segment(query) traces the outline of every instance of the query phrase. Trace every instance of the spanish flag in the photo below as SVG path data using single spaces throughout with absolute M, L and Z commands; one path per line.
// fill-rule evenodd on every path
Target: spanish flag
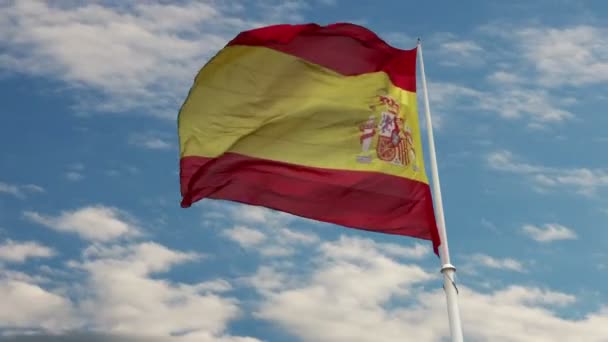
M 179 113 L 181 207 L 187 207 L 204 198 L 221 199 L 265 207 L 307 218 L 352 228 L 431 240 L 436 254 L 440 243 L 423 157 L 416 101 L 416 49 L 403 50 L 392 47 L 368 29 L 348 22 L 323 26 L 315 24 L 269 26 L 242 32 L 235 37 L 200 70 Z

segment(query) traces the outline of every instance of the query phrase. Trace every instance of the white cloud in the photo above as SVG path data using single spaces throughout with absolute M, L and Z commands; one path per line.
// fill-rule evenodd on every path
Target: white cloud
M 281 272 L 272 267 L 261 265 L 253 276 L 246 277 L 243 279 L 247 284 L 253 287 L 257 290 L 264 293 L 270 293 L 274 290 L 284 288 L 289 278 L 288 275 Z
M 278 240 L 284 243 L 291 244 L 310 244 L 315 243 L 319 241 L 319 237 L 315 234 L 309 233 L 302 231 L 296 231 L 291 229 L 285 228 L 281 228 L 276 231 L 272 232 L 277 234 L 276 236 Z
M 531 164 L 520 161 L 510 151 L 503 150 L 490 153 L 486 157 L 486 161 L 489 167 L 499 171 L 512 173 L 526 176 L 538 189 L 543 190 L 554 188 L 570 188 L 583 195 L 592 195 L 596 193 L 598 189 L 603 188 L 608 186 L 608 171 L 599 169 L 577 168 L 557 168 Z
M 308 252 L 306 260 L 296 266 L 260 265 L 256 273 L 241 278 L 241 283 L 254 288 L 261 297 L 252 314 L 302 341 L 352 342 L 387 341 L 406 338 L 417 341 L 438 341 L 448 337 L 445 296 L 442 290 L 440 276 L 436 271 L 428 272 L 416 265 L 398 261 L 407 254 L 397 245 L 380 243 L 373 240 L 343 236 L 336 240 L 324 242 Z M 94 244 L 82 252 L 83 260 L 70 262 L 73 271 L 81 271 L 86 280 L 78 285 L 75 302 L 24 281 L 0 280 L 0 294 L 9 307 L 16 306 L 19 310 L 0 309 L 0 320 L 7 329 L 79 330 L 130 335 L 135 334 L 178 341 L 233 342 L 258 341 L 254 338 L 231 336 L 228 331 L 228 323 L 242 315 L 238 300 L 224 296 L 232 289 L 232 284 L 222 278 L 190 283 L 181 283 L 166 277 L 162 274 L 181 264 L 200 260 L 201 255 L 191 252 L 173 250 L 153 242 L 126 245 Z M 542 288 L 512 285 L 481 292 L 459 284 L 461 310 L 466 341 L 546 341 L 582 339 L 593 342 L 602 340 L 608 320 L 608 307 L 576 319 L 563 318 L 557 310 L 570 310 L 578 301 L 573 295 Z M 481 257 L 490 268 L 497 264 L 513 265 L 503 259 Z M 185 336 L 168 337 L 180 333 Z
M 171 250 L 152 241 L 128 246 L 111 246 L 93 245 L 84 252 L 84 261 L 73 266 L 88 272 L 89 284 L 85 298 L 80 304 L 82 313 L 94 327 L 94 330 L 123 334 L 143 334 L 158 337 L 168 337 L 173 334 L 182 334 L 194 341 L 199 338 L 203 341 L 219 341 L 230 340 L 230 336 L 224 336 L 228 321 L 237 317 L 240 313 L 237 300 L 221 297 L 216 293 L 230 290 L 230 284 L 222 279 L 193 284 L 179 283 L 160 277 L 160 273 L 168 271 L 171 267 L 187 262 L 198 260 L 201 256 L 195 253 Z
M 540 125 L 546 123 L 554 123 L 561 122 L 574 117 L 571 112 L 560 108 L 555 105 L 561 102 L 544 90 L 537 89 L 537 90 L 518 88 L 505 88 L 497 91 L 491 94 L 486 94 L 481 98 L 480 109 L 487 111 L 491 111 L 495 108 L 502 117 L 507 118 L 519 118 L 525 116 L 530 118 L 532 122 Z
M 11 184 L 0 181 L 0 193 L 3 193 L 11 195 L 17 198 L 22 199 L 26 198 L 28 193 L 41 193 L 45 192 L 44 188 L 34 184 L 20 185 Z
M 461 105 L 467 105 L 461 101 L 464 101 L 472 98 L 474 99 L 483 97 L 483 92 L 473 89 L 462 84 L 449 83 L 443 82 L 428 82 L 429 98 L 431 102 L 431 106 L 436 106 L 439 108 L 449 107 L 457 103 Z
M 5 242 L 0 244 L 0 260 L 2 260 L 10 262 L 21 263 L 30 258 L 46 258 L 54 256 L 56 253 L 53 249 L 33 241 L 20 241 L 6 240 Z
M 420 243 L 416 243 L 411 247 L 407 247 L 389 243 L 378 244 L 384 251 L 386 253 L 393 256 L 402 257 L 412 259 L 421 259 L 431 254 L 431 247 L 428 245 L 424 245 Z
M 211 293 L 217 293 L 226 292 L 232 290 L 232 285 L 228 281 L 221 279 L 214 280 L 205 282 L 195 285 L 195 288 L 199 291 Z
M 475 254 L 466 259 L 467 261 L 472 263 L 475 266 L 479 266 L 491 268 L 496 269 L 507 270 L 519 272 L 524 272 L 526 271 L 522 263 L 512 258 L 506 258 L 500 259 L 492 257 L 488 255 L 482 254 Z
M 480 223 L 481 223 L 482 226 L 491 230 L 495 232 L 499 232 L 497 225 L 485 218 L 482 218 Z
M 118 238 L 138 235 L 140 231 L 135 220 L 125 213 L 115 208 L 98 205 L 94 206 L 89 206 L 70 211 L 65 211 L 57 216 L 51 216 L 43 215 L 37 212 L 29 211 L 24 212 L 24 216 L 31 221 L 35 222 L 61 232 L 71 233 L 75 233 L 85 240 L 98 241 L 110 241 Z
M 453 35 L 449 34 L 444 37 L 439 37 L 440 42 L 438 42 L 438 53 L 440 60 L 440 64 L 445 66 L 468 67 L 478 67 L 485 64 L 485 51 L 480 45 L 473 41 L 467 40 L 457 40 Z
M 76 182 L 81 180 L 84 179 L 84 175 L 81 173 L 74 171 L 67 171 L 65 175 L 66 179 Z
M 0 13 L 0 41 L 4 47 L 0 60 L 0 68 L 12 72 L 19 72 L 62 80 L 67 87 L 94 91 L 81 93 L 72 99 L 78 102 L 76 108 L 80 113 L 87 114 L 94 111 L 117 112 L 136 111 L 141 114 L 174 119 L 195 75 L 207 60 L 239 32 L 268 23 L 302 21 L 301 12 L 311 8 L 305 1 L 272 1 L 266 0 L 253 3 L 242 1 L 228 3 L 189 1 L 168 4 L 160 1 L 142 2 L 132 1 L 115 4 L 97 2 L 89 3 L 72 2 L 60 5 L 43 2 L 18 1 L 2 3 Z
M 417 266 L 396 262 L 379 244 L 343 237 L 336 241 L 326 242 L 310 259 L 314 267 L 305 273 L 303 268 L 281 270 L 266 267 L 260 268 L 249 284 L 257 288 L 263 299 L 256 313 L 258 317 L 275 323 L 301 341 L 354 342 L 389 341 L 404 339 L 415 341 L 439 341 L 449 337 L 445 296 L 440 288 L 440 279 L 435 273 L 428 273 Z M 491 291 L 481 292 L 459 284 L 461 310 L 466 341 L 540 341 L 571 340 L 602 341 L 608 317 L 603 309 L 578 319 L 567 319 L 559 316 L 557 309 L 568 309 L 578 301 L 573 295 L 540 288 L 515 285 L 498 287 Z M 487 264 L 517 265 L 504 260 L 483 258 Z M 428 286 L 431 280 L 437 286 Z
M 26 184 L 28 185 L 24 185 L 23 188 L 24 189 L 31 192 L 40 193 L 44 193 L 45 191 L 45 189 L 40 186 L 33 184 Z
M 66 179 L 73 182 L 77 182 L 83 180 L 85 177 L 83 173 L 83 172 L 85 168 L 84 164 L 80 163 L 81 162 L 77 162 L 75 163 L 69 164 L 67 167 L 68 171 L 66 171 L 65 175 Z
M 267 257 L 283 257 L 292 255 L 296 251 L 291 246 L 266 244 L 259 249 L 260 254 Z
M 144 242 L 139 244 L 121 245 L 93 244 L 83 251 L 81 261 L 72 260 L 68 263 L 71 273 L 83 277 L 83 281 L 73 284 L 62 284 L 61 292 L 74 294 L 74 303 L 62 295 L 53 293 L 27 282 L 27 276 L 15 276 L 8 272 L 9 277 L 0 278 L 0 293 L 3 303 L 0 307 L 0 327 L 19 335 L 25 331 L 41 331 L 45 333 L 64 333 L 68 331 L 80 331 L 125 336 L 160 338 L 164 341 L 243 342 L 260 342 L 255 338 L 232 336 L 226 332 L 228 322 L 238 317 L 241 313 L 237 300 L 219 295 L 232 290 L 232 284 L 221 278 L 199 282 L 180 283 L 162 275 L 177 265 L 200 260 L 204 256 L 197 253 L 172 250 L 155 242 Z
M 240 204 L 232 207 L 229 213 L 237 222 L 248 224 L 262 224 L 265 226 L 279 226 L 287 223 L 294 219 L 293 215 L 283 212 L 272 210 L 264 207 L 251 205 L 240 205 Z
M 0 22 L 4 33 L 1 39 L 12 47 L 0 61 L 4 67 L 37 75 L 57 77 L 71 85 L 84 86 L 102 91 L 109 99 L 100 106 L 107 111 L 119 111 L 139 106 L 138 102 L 157 110 L 173 100 L 176 93 L 169 87 L 178 85 L 180 79 L 189 82 L 195 69 L 194 60 L 200 59 L 214 47 L 220 47 L 221 39 L 214 35 L 201 35 L 195 39 L 179 38 L 200 23 L 218 14 L 215 9 L 206 4 L 195 4 L 182 8 L 175 5 L 141 4 L 127 7 L 123 10 L 92 4 L 78 7 L 50 6 L 42 2 L 16 2 L 11 6 L 5 6 Z M 160 15 L 164 12 L 171 15 Z M 113 103 L 110 98 L 118 101 Z M 163 90 L 169 92 L 163 95 Z
M 24 197 L 18 186 L 13 185 L 2 182 L 0 182 L 0 193 L 7 193 L 19 198 L 23 198 Z
M 319 224 L 319 223 L 283 212 L 272 210 L 264 207 L 238 204 L 232 204 L 227 206 L 218 206 L 214 205 L 215 209 L 205 213 L 205 218 L 209 219 L 215 216 L 222 217 L 229 215 L 238 225 L 230 229 L 219 227 L 222 235 L 238 243 L 242 247 L 256 252 L 265 257 L 283 257 L 291 255 L 297 251 L 295 247 L 303 245 L 310 245 L 319 241 L 319 237 L 305 227 L 297 230 L 286 228 L 287 224 L 296 220 L 302 223 Z M 252 226 L 258 227 L 253 230 Z
M 315 272 L 308 278 L 297 280 L 301 276 L 271 273 L 261 268 L 257 278 L 270 278 L 271 281 L 259 282 L 261 293 L 265 298 L 257 313 L 260 318 L 270 320 L 305 341 L 387 341 L 408 336 L 413 340 L 420 340 L 412 336 L 412 332 L 398 336 L 402 330 L 394 331 L 400 324 L 393 312 L 385 312 L 382 307 L 392 298 L 402 298 L 412 291 L 411 286 L 432 279 L 432 276 L 415 265 L 402 265 L 380 253 L 380 247 L 372 244 L 370 249 L 361 249 L 368 244 L 357 239 L 342 238 L 338 241 L 324 243 L 321 249 L 320 261 L 316 261 Z M 291 282 L 280 281 L 284 277 L 291 278 Z
M 499 88 L 480 90 L 457 84 L 442 82 L 434 82 L 429 84 L 429 94 L 432 106 L 436 105 L 439 112 L 448 112 L 456 110 L 463 111 L 472 111 L 484 113 L 497 113 L 501 118 L 510 120 L 521 119 L 528 121 L 528 127 L 537 127 L 552 123 L 559 123 L 573 118 L 574 114 L 567 110 L 561 108 L 557 105 L 566 106 L 569 102 L 551 95 L 545 90 L 539 89 L 527 89 L 520 87 L 507 85 Z
M 120 268 L 134 274 L 145 275 L 153 273 L 167 271 L 171 266 L 185 262 L 195 260 L 202 256 L 194 253 L 185 253 L 171 250 L 161 245 L 151 242 L 140 243 L 140 244 L 124 246 L 117 245 L 107 246 L 99 244 L 94 244 L 88 247 L 83 251 L 83 255 L 88 261 L 84 266 L 91 266 L 96 270 Z
M 515 84 L 520 83 L 523 81 L 521 77 L 515 73 L 502 71 L 497 71 L 492 73 L 486 78 L 491 82 L 499 85 L 510 84 Z
M 48 283 L 50 279 L 48 277 L 40 275 L 41 274 L 32 275 L 19 271 L 7 269 L 0 265 L 0 282 L 15 281 L 24 283 L 39 284 Z
M 151 132 L 147 132 L 145 133 L 136 133 L 132 134 L 129 138 L 129 143 L 133 145 L 147 149 L 158 150 L 166 150 L 174 148 L 174 145 L 166 139 L 161 135 L 157 133 Z
M 256 223 L 266 223 L 271 215 L 272 213 L 270 210 L 262 207 L 254 206 L 244 205 L 234 209 L 234 213 L 235 219 L 245 222 Z
M 523 120 L 529 129 L 546 129 L 554 125 L 574 120 L 577 115 L 574 106 L 581 99 L 572 97 L 562 85 L 580 86 L 597 84 L 608 81 L 608 50 L 603 43 L 608 41 L 605 37 L 608 29 L 604 27 L 578 26 L 564 28 L 536 27 L 521 28 L 494 23 L 490 26 L 483 27 L 475 31 L 478 36 L 470 39 L 460 39 L 452 34 L 438 34 L 435 43 L 439 63 L 450 66 L 477 66 L 487 64 L 493 66 L 482 79 L 474 79 L 474 83 L 465 82 L 461 84 L 442 82 L 431 82 L 429 88 L 432 104 L 436 104 L 442 117 L 447 117 L 443 112 L 463 112 L 494 113 L 505 119 L 512 120 Z
M 307 232 L 300 232 L 285 228 L 278 228 L 271 225 L 266 225 L 262 230 L 254 229 L 243 226 L 237 226 L 233 228 L 223 230 L 222 235 L 238 243 L 241 247 L 259 252 L 262 256 L 269 257 L 275 257 L 288 256 L 295 253 L 294 245 L 308 245 L 316 242 L 320 239 L 315 234 Z M 255 209 L 252 213 L 259 213 Z
M 380 243 L 370 239 L 357 238 L 353 237 L 341 236 L 338 240 L 331 244 L 327 243 L 322 244 L 321 249 L 325 255 L 333 258 L 348 259 L 368 258 L 372 259 L 382 255 L 387 255 L 395 257 L 401 257 L 413 259 L 421 259 L 429 255 L 431 251 L 430 247 L 417 243 L 412 247 L 407 247 L 391 243 Z
M 543 225 L 543 227 L 527 224 L 522 227 L 522 231 L 527 235 L 536 241 L 541 242 L 549 242 L 561 240 L 573 240 L 578 238 L 576 233 L 571 229 L 565 226 L 558 224 L 551 223 Z
M 597 85 L 608 81 L 608 40 L 607 36 L 608 27 L 604 26 L 583 25 L 545 26 L 534 24 L 527 27 L 517 26 L 500 23 L 493 23 L 478 29 L 480 33 L 485 34 L 487 39 L 494 42 L 493 46 L 502 46 L 506 48 L 498 49 L 501 53 L 496 56 L 497 66 L 515 71 L 521 80 L 525 80 L 528 84 L 551 89 L 557 89 L 562 86 L 571 86 L 576 87 Z
M 23 329 L 42 329 L 52 332 L 56 332 L 75 327 L 77 322 L 74 318 L 73 313 L 73 307 L 70 301 L 62 296 L 48 291 L 36 285 L 24 281 L 5 279 L 0 281 L 0 298 L 2 298 L 2 305 L 0 305 L 0 328 Z
M 547 290 L 543 290 L 538 288 L 528 288 L 520 286 L 512 286 L 500 291 L 502 299 L 506 302 L 518 303 L 530 305 L 550 305 L 563 307 L 572 304 L 576 302 L 576 298 L 575 296 L 559 292 Z
M 537 166 L 516 161 L 513 154 L 509 151 L 503 150 L 491 153 L 487 155 L 487 162 L 490 167 L 497 170 L 510 172 L 517 173 L 529 174 L 534 173 L 538 173 L 542 172 L 545 168 L 541 166 Z
M 472 41 L 450 41 L 442 44 L 441 48 L 444 49 L 447 53 L 456 54 L 463 56 L 470 56 L 473 54 L 482 52 L 484 50 L 478 44 Z
M 315 234 L 309 230 L 307 226 L 302 226 L 298 229 L 286 228 L 285 224 L 293 219 L 293 216 L 255 206 L 238 206 L 238 210 L 234 208 L 230 211 L 235 220 L 248 223 L 259 227 L 255 229 L 240 225 L 230 229 L 220 228 L 222 235 L 238 243 L 241 247 L 259 252 L 263 257 L 286 257 L 298 252 L 298 248 L 317 245 L 321 239 Z M 420 243 L 409 246 L 404 246 L 392 243 L 377 243 L 370 239 L 350 238 L 342 237 L 339 242 L 351 245 L 350 252 L 354 255 L 363 255 L 372 253 L 377 246 L 381 247 L 385 253 L 397 257 L 416 259 L 421 259 L 431 254 L 431 247 Z M 308 219 L 301 222 L 310 222 Z M 323 248 L 330 248 L 328 245 Z
M 543 85 L 552 86 L 570 85 L 577 86 L 595 84 L 608 82 L 608 28 L 584 25 L 561 28 L 541 27 L 521 29 L 515 32 L 515 37 L 519 46 L 528 62 L 533 65 L 540 76 L 540 81 Z
M 258 245 L 266 239 L 266 235 L 258 230 L 249 228 L 242 226 L 238 226 L 233 228 L 224 230 L 222 234 L 234 241 L 238 243 L 243 247 L 247 248 L 252 247 Z

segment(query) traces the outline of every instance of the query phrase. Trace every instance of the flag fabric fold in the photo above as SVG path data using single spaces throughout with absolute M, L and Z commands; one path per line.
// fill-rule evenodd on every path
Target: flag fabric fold
M 299 216 L 352 228 L 431 240 L 436 254 L 440 244 L 422 150 L 416 100 L 416 50 L 395 49 L 365 27 L 347 23 L 323 26 L 315 24 L 269 26 L 240 33 L 201 68 L 179 113 L 178 128 L 180 147 L 180 182 L 183 208 L 205 198 L 220 199 L 267 207 Z

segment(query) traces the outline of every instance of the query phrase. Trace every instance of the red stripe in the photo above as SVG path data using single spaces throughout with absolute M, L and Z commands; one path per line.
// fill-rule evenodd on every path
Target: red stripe
M 232 154 L 226 154 L 217 158 L 185 157 L 180 160 L 182 207 L 187 207 L 204 198 L 222 199 L 262 206 L 303 217 L 353 228 L 391 234 L 409 236 L 432 241 L 436 254 L 440 242 L 435 220 L 430 189 L 427 184 L 399 177 L 379 173 L 325 169 L 302 166 Z
M 281 51 L 333 70 L 341 74 L 349 76 L 381 71 L 387 73 L 394 85 L 408 91 L 416 92 L 416 48 L 409 50 L 398 49 L 389 45 L 373 32 L 364 27 L 348 23 L 338 23 L 325 26 L 314 24 L 290 25 L 286 24 L 264 27 L 242 32 L 229 42 L 227 46 L 236 45 L 261 46 Z

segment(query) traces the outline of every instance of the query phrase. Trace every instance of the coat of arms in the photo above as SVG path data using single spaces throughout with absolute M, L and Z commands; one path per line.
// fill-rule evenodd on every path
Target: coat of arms
M 375 154 L 378 159 L 385 162 L 406 167 L 411 166 L 417 172 L 416 157 L 411 129 L 407 126 L 401 113 L 399 103 L 390 97 L 381 95 L 377 99 L 380 101 L 370 106 L 373 112 L 379 112 L 371 115 L 366 122 L 362 123 L 359 127 L 360 132 L 361 154 L 357 157 L 357 161 L 363 163 L 370 163 L 373 159 L 373 151 L 370 151 L 375 139 Z

